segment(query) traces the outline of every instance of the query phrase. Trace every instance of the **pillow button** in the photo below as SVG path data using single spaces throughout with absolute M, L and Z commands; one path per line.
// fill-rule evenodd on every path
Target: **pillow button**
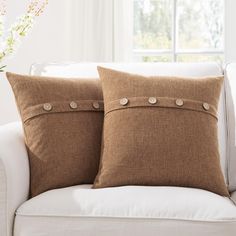
M 129 100 L 127 98 L 123 98 L 121 99 L 120 100 L 120 105 L 124 106 L 128 104 Z
M 71 109 L 77 109 L 78 107 L 77 103 L 73 101 L 69 103 L 71 104 L 70 105 Z
M 46 111 L 51 111 L 52 109 L 52 105 L 50 103 L 46 103 L 43 105 L 43 109 Z
M 182 99 L 176 99 L 176 102 L 175 102 L 177 106 L 181 107 L 182 105 L 183 107 L 184 103 Z
M 100 107 L 100 106 L 99 102 L 95 101 L 96 102 L 92 102 L 94 103 L 92 104 L 94 109 L 99 109 Z
M 157 99 L 154 97 L 149 97 L 148 102 L 153 105 L 157 103 Z
M 207 112 L 210 108 L 210 107 L 208 103 L 203 103 L 203 107 Z

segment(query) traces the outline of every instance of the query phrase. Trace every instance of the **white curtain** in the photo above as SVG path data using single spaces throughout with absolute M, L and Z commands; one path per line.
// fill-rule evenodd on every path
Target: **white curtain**
M 225 59 L 226 63 L 235 62 L 236 62 L 236 48 L 235 44 L 236 40 L 236 26 L 235 28 L 236 16 L 235 12 L 236 6 L 236 1 L 234 0 L 226 0 L 225 3 Z
M 109 62 L 116 61 L 114 62 L 130 61 L 132 56 L 132 34 L 133 30 L 132 17 L 132 0 L 70 0 L 71 13 L 70 18 L 70 42 L 71 58 L 76 61 L 89 62 L 87 61 L 100 62 Z

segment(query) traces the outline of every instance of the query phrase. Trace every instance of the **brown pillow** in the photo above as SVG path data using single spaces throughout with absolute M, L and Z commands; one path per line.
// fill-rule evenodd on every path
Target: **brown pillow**
M 99 74 L 102 81 L 105 109 L 103 147 L 99 173 L 96 178 L 94 188 L 128 185 L 152 185 L 192 187 L 208 190 L 225 196 L 229 195 L 221 170 L 219 157 L 217 131 L 217 109 L 223 77 L 195 78 L 179 78 L 158 76 L 154 77 L 147 77 L 120 72 L 99 67 Z
M 100 155 L 101 137 L 103 122 L 103 103 L 102 91 L 99 80 L 93 79 L 64 79 L 26 76 L 7 73 L 7 77 L 13 89 L 23 124 L 25 135 L 25 140 L 28 151 L 31 173 L 31 196 L 34 196 L 47 190 L 81 184 L 93 183 L 98 170 Z

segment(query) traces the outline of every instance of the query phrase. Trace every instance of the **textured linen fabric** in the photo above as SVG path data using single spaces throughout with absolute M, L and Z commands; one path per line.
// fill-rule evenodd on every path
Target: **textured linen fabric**
M 57 63 L 38 63 L 31 66 L 30 74 L 39 76 L 70 77 L 70 78 L 74 77 L 75 78 L 79 77 L 86 78 L 99 78 L 97 67 L 98 65 L 103 67 L 121 71 L 125 72 L 138 74 L 146 76 L 169 76 L 190 77 L 194 79 L 196 78 L 210 76 L 222 76 L 223 69 L 219 64 L 214 62 L 192 63 L 165 63 L 161 62 L 155 63 L 147 63 L 149 62 L 141 63 L 80 63 L 82 62 L 74 63 Z M 226 106 L 225 95 L 227 95 L 228 91 L 225 91 L 225 87 L 224 85 L 221 94 L 218 109 L 218 131 L 219 147 L 221 167 L 227 184 L 231 185 L 228 181 L 228 169 L 232 167 L 229 166 L 228 160 L 230 158 L 228 154 L 228 138 L 226 130 L 228 125 L 228 117 L 226 118 L 226 113 L 229 108 Z M 236 174 L 236 170 L 234 173 L 232 170 L 232 179 Z
M 103 113 L 102 90 L 99 80 L 95 79 L 69 79 L 49 78 L 26 76 L 7 73 L 7 77 L 12 87 L 23 123 L 25 135 L 25 141 L 28 151 L 30 166 L 30 189 L 31 197 L 50 189 L 65 187 L 78 184 L 88 183 L 92 183 L 97 173 L 100 155 L 101 137 L 103 121 Z
M 236 228 L 236 208 L 229 198 L 223 197 L 205 190 L 191 188 L 169 187 L 131 186 L 118 187 L 114 188 L 91 189 L 91 185 L 80 185 L 61 189 L 51 190 L 33 198 L 21 205 L 17 211 L 14 228 L 14 236 L 65 235 L 84 235 L 109 236 L 117 235 L 121 236 L 140 235 L 158 235 L 167 236 L 182 235 L 187 236 L 192 235 L 197 236 L 201 235 L 206 236 L 234 236 Z
M 99 74 L 102 81 L 105 109 L 103 146 L 99 172 L 94 183 L 94 188 L 128 185 L 154 185 L 191 187 L 205 189 L 224 196 L 229 196 L 220 166 L 217 133 L 217 110 L 223 77 L 214 77 L 194 79 L 157 76 L 151 77 L 140 76 L 98 67 Z M 157 99 L 156 103 L 149 103 L 150 96 Z

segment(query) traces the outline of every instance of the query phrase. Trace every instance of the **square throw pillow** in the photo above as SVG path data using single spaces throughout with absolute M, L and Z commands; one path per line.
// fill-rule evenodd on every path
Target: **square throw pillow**
M 154 77 L 147 77 L 125 73 L 99 67 L 98 71 L 102 82 L 105 110 L 103 134 L 103 146 L 99 172 L 94 183 L 94 188 L 108 187 L 126 185 L 178 186 L 205 189 L 224 196 L 229 196 L 220 165 L 217 130 L 217 107 L 223 81 L 223 77 L 196 78 L 179 78 L 158 76 Z
M 66 187 L 73 185 L 93 183 L 98 170 L 100 155 L 101 138 L 103 122 L 103 99 L 101 86 L 99 79 L 66 79 L 26 76 L 7 73 L 7 77 L 12 87 L 16 100 L 23 124 L 25 136 L 25 141 L 28 151 L 31 175 L 30 178 L 30 193 L 32 197 L 51 189 Z

